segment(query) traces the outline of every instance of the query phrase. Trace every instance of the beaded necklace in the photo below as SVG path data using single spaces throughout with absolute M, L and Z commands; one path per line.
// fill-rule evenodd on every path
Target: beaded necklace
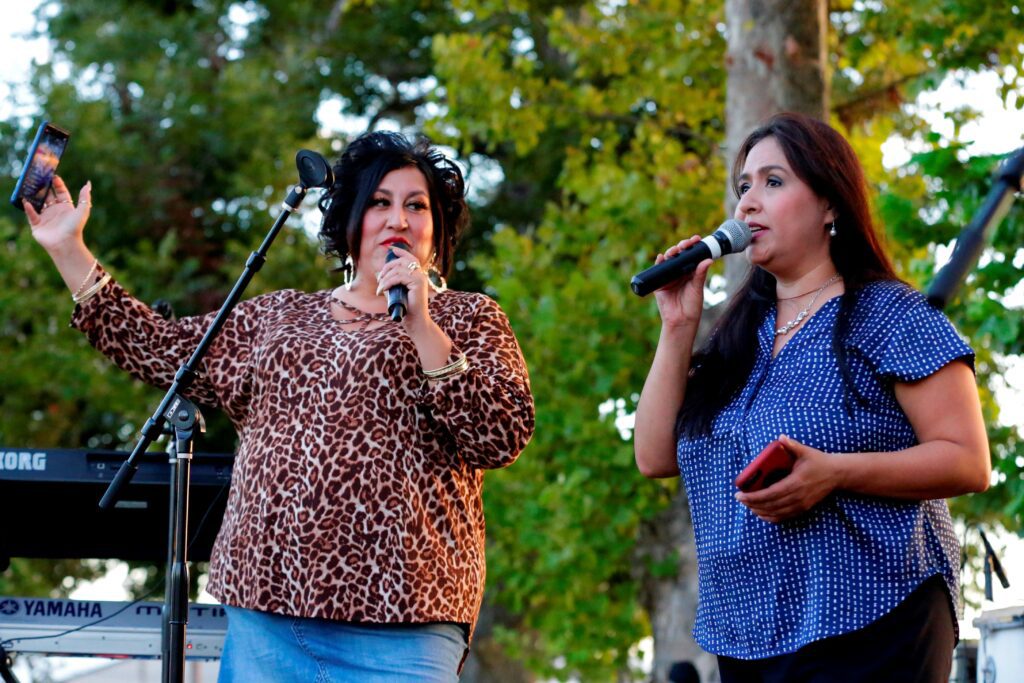
M 346 325 L 350 325 L 363 324 L 358 329 L 359 331 L 366 330 L 372 321 L 378 321 L 388 323 L 393 322 L 390 316 L 387 312 L 381 313 L 368 313 L 345 302 L 332 294 L 330 297 L 331 302 L 338 305 L 349 312 L 358 314 L 354 317 L 346 319 L 336 320 L 339 324 Z
M 775 335 L 778 336 L 784 335 L 800 324 L 808 315 L 815 302 L 824 290 L 830 285 L 839 279 L 840 275 L 837 273 L 828 280 L 819 288 L 815 291 L 814 295 L 806 306 L 792 320 L 775 330 Z

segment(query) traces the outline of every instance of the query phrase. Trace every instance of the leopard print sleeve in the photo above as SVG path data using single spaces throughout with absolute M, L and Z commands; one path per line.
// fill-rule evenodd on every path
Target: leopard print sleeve
M 449 362 L 455 360 L 461 351 L 468 358 L 469 366 L 465 372 L 439 381 L 424 381 L 421 401 L 454 440 L 460 458 L 471 467 L 486 469 L 505 467 L 514 462 L 534 432 L 534 407 L 526 364 L 515 336 L 504 313 L 495 301 L 483 295 L 467 296 L 468 305 L 443 326 L 454 344 Z
M 165 390 L 170 386 L 178 369 L 186 362 L 199 343 L 214 318 L 215 313 L 172 321 L 165 320 L 144 303 L 133 297 L 116 281 L 112 280 L 96 296 L 75 308 L 70 325 L 83 332 L 91 344 L 119 367 L 146 383 Z M 185 393 L 187 398 L 203 406 L 223 409 L 236 424 L 244 420 L 251 382 L 251 357 L 260 317 L 255 309 L 266 308 L 265 296 L 238 304 L 226 322 L 202 361 L 196 380 Z

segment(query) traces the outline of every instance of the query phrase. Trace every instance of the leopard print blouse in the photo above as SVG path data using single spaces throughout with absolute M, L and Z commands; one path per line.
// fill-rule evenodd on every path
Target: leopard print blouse
M 505 315 L 494 301 L 483 295 L 449 290 L 436 295 L 429 304 L 431 316 L 471 362 L 466 372 L 441 381 L 425 382 L 413 342 L 398 323 L 360 331 L 345 331 L 330 315 L 330 290 L 312 293 L 284 289 L 239 303 L 204 359 L 201 376 L 187 394 L 196 404 L 225 410 L 240 435 L 228 503 L 212 554 L 208 591 L 224 604 L 288 615 L 370 623 L 415 623 L 442 621 L 466 624 L 471 634 L 480 607 L 485 578 L 482 470 L 510 465 L 532 437 L 535 413 L 525 363 Z M 101 353 L 142 381 L 165 389 L 201 338 L 214 314 L 168 322 L 112 281 L 98 295 L 76 308 L 71 321 Z

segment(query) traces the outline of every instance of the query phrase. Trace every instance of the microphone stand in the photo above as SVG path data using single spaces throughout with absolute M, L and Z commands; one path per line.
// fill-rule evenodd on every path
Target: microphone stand
M 5 683 L 20 683 L 11 670 L 12 660 L 2 644 L 0 644 L 0 679 Z
M 984 590 L 985 600 L 993 601 L 993 594 L 992 575 L 994 571 L 1002 586 L 1005 589 L 1009 588 L 1009 582 L 999 559 L 981 527 L 979 526 L 978 531 L 985 550 L 983 575 L 984 577 Z
M 1024 178 L 1024 147 L 1014 153 L 1003 165 L 983 205 L 972 221 L 959 235 L 949 262 L 938 273 L 928 289 L 927 297 L 932 306 L 940 310 L 944 308 L 977 262 L 988 240 L 988 234 L 993 231 L 1009 210 L 1014 200 L 1014 194 L 1021 191 Z
M 164 431 L 173 435 L 168 450 L 171 473 L 170 479 L 167 580 L 161 626 L 162 680 L 166 682 L 178 682 L 184 679 L 184 658 L 188 612 L 188 592 L 190 577 L 187 561 L 190 468 L 194 451 L 194 433 L 197 428 L 201 434 L 206 430 L 200 411 L 190 402 L 178 396 L 165 417 L 171 422 Z
M 301 182 L 292 188 L 282 205 L 283 210 L 257 250 L 251 253 L 240 276 L 190 358 L 180 367 L 160 404 L 141 430 L 141 436 L 128 458 L 122 465 L 99 502 L 100 509 L 109 509 L 115 505 L 122 491 L 138 470 L 137 460 L 165 429 L 169 422 L 174 435 L 171 451 L 172 474 L 170 478 L 171 495 L 168 546 L 168 572 L 164 606 L 162 635 L 163 683 L 184 683 L 185 635 L 188 611 L 187 523 L 190 467 L 193 450 L 193 437 L 197 422 L 202 432 L 202 418 L 195 406 L 183 397 L 198 375 L 197 369 L 254 275 L 265 263 L 268 250 L 287 219 L 298 207 L 309 189 L 315 187 L 331 187 L 334 173 L 320 154 L 303 149 L 295 157 Z

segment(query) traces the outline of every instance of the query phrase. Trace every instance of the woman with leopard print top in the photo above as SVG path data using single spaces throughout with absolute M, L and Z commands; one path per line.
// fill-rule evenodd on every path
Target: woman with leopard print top
M 210 349 L 189 398 L 204 406 L 217 406 L 231 418 L 240 438 L 227 509 L 213 552 L 208 590 L 227 607 L 230 621 L 221 664 L 220 681 L 456 681 L 481 603 L 485 576 L 482 486 L 483 470 L 511 465 L 533 434 L 534 414 L 526 365 L 505 314 L 490 297 L 438 287 L 429 276 L 449 271 L 458 234 L 468 220 L 462 172 L 436 149 L 391 133 L 368 133 L 350 144 L 335 167 L 336 182 L 321 201 L 324 251 L 346 260 L 347 284 L 322 292 L 277 291 L 239 303 Z M 78 304 L 71 323 L 116 364 L 147 383 L 166 388 L 212 321 L 213 314 L 167 322 L 126 292 L 93 258 L 82 238 L 91 205 L 91 186 L 85 184 L 76 207 L 64 182 L 55 179 L 56 199 L 38 213 L 25 206 L 35 239 L 49 252 Z M 386 291 L 401 284 L 407 289 L 407 312 L 399 323 L 387 316 Z

